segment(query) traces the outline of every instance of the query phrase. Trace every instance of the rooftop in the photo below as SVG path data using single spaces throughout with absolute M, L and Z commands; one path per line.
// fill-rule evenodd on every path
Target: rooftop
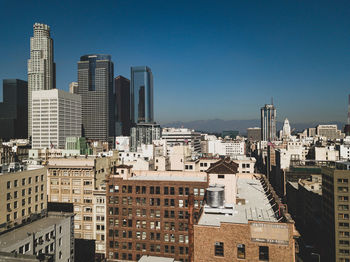
M 174 258 L 159 257 L 153 256 L 144 255 L 144 257 L 143 255 L 139 261 L 140 262 L 176 262 Z
M 138 175 L 130 177 L 128 180 L 140 180 L 155 181 L 153 180 L 160 181 L 178 181 L 197 182 L 205 182 L 207 181 L 207 177 L 206 176 L 198 177 L 200 176 L 195 176 L 187 175 L 183 176 L 167 174 L 153 174 L 149 175 Z
M 222 159 L 215 163 L 211 164 L 210 168 L 206 171 L 209 175 L 209 173 L 220 174 L 234 174 L 238 173 L 238 164 L 228 159 Z
M 244 177 L 240 176 L 237 181 L 237 194 L 238 204 L 233 206 L 232 212 L 228 212 L 229 208 L 228 207 L 220 209 L 216 208 L 216 213 L 214 208 L 205 207 L 198 224 L 203 225 L 220 226 L 220 223 L 224 222 L 231 223 L 247 224 L 249 220 L 269 222 L 278 222 L 261 182 L 257 178 L 251 177 Z
M 5 248 L 3 247 L 11 246 L 19 241 L 29 237 L 28 233 L 38 233 L 55 224 L 59 224 L 61 221 L 65 219 L 65 217 L 61 216 L 48 216 L 33 222 L 10 231 L 1 235 L 0 236 L 0 248 Z

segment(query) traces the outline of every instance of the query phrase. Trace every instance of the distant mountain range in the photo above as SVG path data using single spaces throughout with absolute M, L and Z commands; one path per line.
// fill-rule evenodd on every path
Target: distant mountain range
M 214 133 L 220 133 L 225 130 L 236 130 L 240 132 L 240 134 L 246 134 L 247 128 L 252 127 L 260 127 L 260 120 L 231 120 L 213 119 L 211 120 L 198 120 L 185 122 L 179 121 L 172 122 L 160 125 L 163 127 L 183 127 L 205 132 Z M 332 122 L 327 122 L 319 123 L 321 122 L 298 123 L 294 123 L 290 122 L 291 130 L 302 131 L 306 128 L 315 127 L 319 124 L 337 124 L 338 128 L 343 129 L 344 123 L 337 121 Z M 282 130 L 283 122 L 277 122 L 277 130 Z

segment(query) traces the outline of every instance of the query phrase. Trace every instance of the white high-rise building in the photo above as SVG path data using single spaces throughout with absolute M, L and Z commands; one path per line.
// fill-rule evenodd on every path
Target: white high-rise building
M 45 148 L 64 148 L 66 137 L 81 137 L 81 131 L 82 120 L 81 111 L 81 99 L 80 95 L 68 93 L 62 90 L 54 89 L 53 90 L 33 91 L 32 96 L 32 106 L 33 110 L 32 119 L 33 123 L 32 138 L 32 149 Z
M 168 146 L 183 145 L 190 145 L 192 152 L 201 153 L 201 144 L 200 146 L 201 138 L 201 134 L 193 130 L 186 128 L 163 128 L 162 133 L 162 138 L 164 141 L 165 139 Z
M 55 76 L 55 66 L 53 52 L 53 41 L 50 35 L 50 28 L 48 25 L 37 23 L 35 23 L 33 27 L 34 34 L 30 41 L 30 58 L 28 61 L 28 136 L 30 137 L 32 134 L 32 104 L 31 100 L 33 91 L 42 90 L 47 90 L 54 89 L 56 81 Z

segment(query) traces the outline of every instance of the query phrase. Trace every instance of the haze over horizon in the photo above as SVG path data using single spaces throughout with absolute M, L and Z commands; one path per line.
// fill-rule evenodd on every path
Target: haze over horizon
M 269 102 L 272 96 L 277 109 L 277 119 L 282 122 L 286 117 L 293 123 L 345 121 L 347 113 L 347 97 L 349 91 L 350 41 L 348 30 L 350 26 L 350 5 L 348 1 L 310 1 L 306 2 L 286 1 L 272 1 L 267 4 L 259 1 L 222 1 L 219 5 L 212 1 L 169 1 L 152 0 L 148 1 L 100 1 L 98 8 L 94 1 L 29 1 L 7 1 L 0 4 L 3 14 L 0 18 L 2 40 L 0 44 L 0 80 L 7 78 L 27 79 L 27 60 L 29 56 L 29 43 L 35 21 L 45 23 L 51 26 L 57 72 L 57 88 L 67 90 L 70 82 L 77 80 L 77 62 L 81 56 L 90 53 L 110 53 L 115 66 L 115 74 L 130 78 L 130 66 L 146 65 L 151 68 L 154 75 L 155 120 L 160 122 L 187 121 L 217 119 L 229 120 L 258 119 L 260 107 Z M 16 20 L 10 10 L 16 10 Z

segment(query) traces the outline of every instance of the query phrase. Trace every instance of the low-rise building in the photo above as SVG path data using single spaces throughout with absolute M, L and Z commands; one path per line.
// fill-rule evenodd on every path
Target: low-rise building
M 200 172 L 166 171 L 135 171 L 129 166 L 121 165 L 116 167 L 115 173 L 109 176 L 107 188 L 107 227 L 108 231 L 107 248 L 107 257 L 112 261 L 126 260 L 133 261 L 138 261 L 142 256 L 147 255 L 163 257 L 171 257 L 181 261 L 189 261 L 190 233 L 189 213 L 198 218 L 200 209 L 208 182 L 206 173 Z M 189 198 L 193 194 L 193 201 Z
M 238 175 L 236 201 L 234 204 L 226 204 L 231 201 L 224 197 L 224 189 L 219 187 L 213 188 L 209 188 L 207 192 L 207 202 L 199 219 L 198 224 L 194 226 L 194 261 L 198 262 L 211 261 L 274 261 L 278 262 L 283 261 L 295 262 L 295 239 L 298 235 L 294 226 L 294 222 L 290 217 L 282 203 L 278 201 L 277 195 L 273 192 L 271 187 L 264 176 L 256 174 Z
M 201 153 L 201 134 L 193 130 L 185 128 L 163 128 L 162 133 L 162 138 L 164 141 L 165 139 L 168 146 L 181 145 L 189 145 L 192 153 L 197 154 Z
M 71 213 L 53 212 L 49 212 L 48 215 L 35 221 L 7 232 L 0 235 L 0 251 L 9 253 L 31 255 L 38 257 L 43 256 L 51 256 L 51 261 L 74 262 L 74 255 L 73 214 Z
M 238 173 L 254 173 L 255 171 L 255 166 L 256 160 L 254 157 L 242 156 L 236 156 L 231 158 L 233 162 L 237 163 L 238 165 Z

